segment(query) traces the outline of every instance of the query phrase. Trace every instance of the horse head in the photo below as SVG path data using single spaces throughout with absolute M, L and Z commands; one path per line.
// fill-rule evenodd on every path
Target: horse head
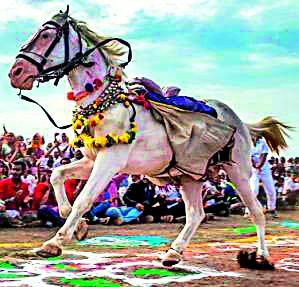
M 14 64 L 9 72 L 9 76 L 13 87 L 23 89 L 31 89 L 35 80 L 40 79 L 42 82 L 52 78 L 55 73 L 61 68 L 65 67 L 72 58 L 83 49 L 80 45 L 79 39 L 76 32 L 70 23 L 70 19 L 67 8 L 66 12 L 61 12 L 53 17 L 42 25 L 35 34 L 33 34 L 25 44 L 21 48 Z
M 78 93 L 85 89 L 87 83 L 93 83 L 95 79 L 99 79 L 98 83 L 103 82 L 106 75 L 117 62 L 124 53 L 121 48 L 120 44 L 126 45 L 129 49 L 129 60 L 123 64 L 124 66 L 129 62 L 131 55 L 131 50 L 130 46 L 126 41 L 116 38 L 111 39 L 101 36 L 90 30 L 84 22 L 78 21 L 71 17 L 67 8 L 65 12 L 61 11 L 41 26 L 38 30 L 21 48 L 14 64 L 9 73 L 10 80 L 13 87 L 26 90 L 32 89 L 34 81 L 45 82 L 55 78 L 55 86 L 63 76 L 67 75 L 74 92 Z

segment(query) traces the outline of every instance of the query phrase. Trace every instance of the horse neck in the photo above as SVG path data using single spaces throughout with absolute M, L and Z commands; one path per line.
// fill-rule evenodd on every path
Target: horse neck
M 88 83 L 93 83 L 95 79 L 100 79 L 104 84 L 104 79 L 107 73 L 107 67 L 104 60 L 102 55 L 96 50 L 90 55 L 89 60 L 95 63 L 92 67 L 87 68 L 81 65 L 70 73 L 68 77 L 69 82 L 75 95 L 80 92 L 85 91 L 85 85 Z M 79 101 L 78 100 L 76 105 L 85 106 L 93 102 L 103 91 L 106 87 L 105 83 L 103 86 L 93 93 L 92 93 L 87 97 Z

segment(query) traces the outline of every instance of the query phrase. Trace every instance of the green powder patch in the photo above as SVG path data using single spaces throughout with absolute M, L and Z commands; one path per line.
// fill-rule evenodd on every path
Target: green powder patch
M 56 269 L 70 271 L 76 271 L 80 268 L 77 266 L 68 265 L 64 264 L 60 263 L 61 264 L 55 264 L 50 266 Z
M 65 258 L 62 256 L 58 256 L 56 257 L 52 257 L 45 259 L 48 261 L 55 261 L 62 260 Z
M 114 281 L 107 280 L 103 278 L 88 278 L 76 279 L 72 279 L 60 278 L 60 282 L 66 284 L 68 284 L 68 286 L 85 287 L 96 287 L 94 286 L 101 287 L 120 287 L 122 286 L 118 284 L 113 282 Z
M 0 269 L 16 269 L 17 267 L 17 266 L 9 262 L 0 262 Z
M 164 269 L 152 268 L 147 269 L 145 268 L 139 268 L 132 272 L 132 276 L 133 275 L 137 277 L 169 277 L 174 276 L 178 277 L 179 276 L 183 276 L 190 275 L 190 273 L 182 272 L 177 272 Z
M 234 228 L 233 231 L 235 234 L 240 235 L 245 234 L 256 233 L 256 227 L 255 225 L 251 225 L 247 227 L 238 228 Z
M 20 274 L 10 273 L 0 273 L 0 279 L 14 279 L 27 277 L 27 275 Z

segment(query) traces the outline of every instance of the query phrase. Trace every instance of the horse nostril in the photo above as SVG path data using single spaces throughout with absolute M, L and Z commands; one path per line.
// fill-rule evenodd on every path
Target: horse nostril
M 23 69 L 24 68 L 18 67 L 17 69 L 13 71 L 13 76 L 17 76 L 16 77 L 20 75 L 22 73 Z

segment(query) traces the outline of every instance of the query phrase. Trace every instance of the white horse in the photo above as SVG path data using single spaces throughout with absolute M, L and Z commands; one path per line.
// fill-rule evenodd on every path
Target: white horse
M 31 90 L 35 80 L 46 81 L 55 77 L 59 80 L 65 73 L 74 93 L 69 95 L 75 99 L 77 108 L 87 109 L 87 113 L 81 119 L 81 124 L 86 125 L 86 120 L 89 125 L 88 130 L 89 134 L 84 137 L 84 158 L 72 163 L 55 169 L 51 177 L 51 182 L 54 188 L 60 215 L 67 220 L 53 238 L 44 243 L 37 253 L 46 257 L 57 256 L 61 254 L 63 245 L 72 239 L 73 233 L 79 241 L 87 235 L 87 225 L 82 217 L 91 207 L 96 198 L 104 189 L 115 174 L 122 173 L 150 175 L 157 174 L 166 168 L 172 159 L 172 151 L 164 127 L 154 119 L 152 113 L 140 105 L 136 105 L 136 122 L 139 128 L 137 134 L 135 122 L 128 128 L 130 117 L 128 111 L 123 105 L 111 103 L 110 107 L 103 107 L 104 125 L 99 125 L 100 119 L 95 120 L 91 105 L 100 105 L 100 101 L 106 96 L 105 92 L 111 84 L 111 79 L 108 75 L 112 75 L 119 80 L 125 76 L 117 70 L 111 73 L 111 67 L 115 67 L 116 63 L 123 54 L 118 43 L 106 44 L 90 51 L 97 43 L 106 39 L 89 30 L 85 24 L 70 17 L 67 12 L 56 14 L 51 21 L 46 22 L 29 42 L 23 46 L 9 74 L 12 86 L 22 90 Z M 250 212 L 257 229 L 258 244 L 257 253 L 269 269 L 274 267 L 269 261 L 269 252 L 265 242 L 265 220 L 263 212 L 256 198 L 250 189 L 249 182 L 251 171 L 250 149 L 252 144 L 250 132 L 266 137 L 274 151 L 286 146 L 281 131 L 286 126 L 270 118 L 255 125 L 245 125 L 228 106 L 216 100 L 207 100 L 208 104 L 216 109 L 220 120 L 236 128 L 234 138 L 235 142 L 232 152 L 232 163 L 224 166 L 231 180 L 236 184 L 240 196 Z M 183 253 L 204 217 L 201 191 L 202 183 L 189 175 L 181 173 L 179 179 L 183 187 L 182 195 L 186 208 L 186 224 L 176 239 L 172 242 L 171 247 L 163 256 L 162 261 L 165 266 L 170 266 L 180 262 Z M 88 181 L 72 206 L 67 199 L 63 184 L 65 177 L 71 177 Z M 107 133 L 113 137 L 112 133 L 120 134 L 125 130 L 129 131 L 122 138 L 118 137 L 119 144 L 107 144 Z M 80 135 L 80 120 L 75 113 L 73 126 Z M 245 255 L 243 266 L 247 267 Z M 79 57 L 86 51 L 85 57 Z M 112 99 L 115 91 L 111 91 Z M 87 87 L 86 83 L 94 84 Z M 121 86 L 123 81 L 118 82 Z M 94 120 L 92 125 L 90 119 Z

